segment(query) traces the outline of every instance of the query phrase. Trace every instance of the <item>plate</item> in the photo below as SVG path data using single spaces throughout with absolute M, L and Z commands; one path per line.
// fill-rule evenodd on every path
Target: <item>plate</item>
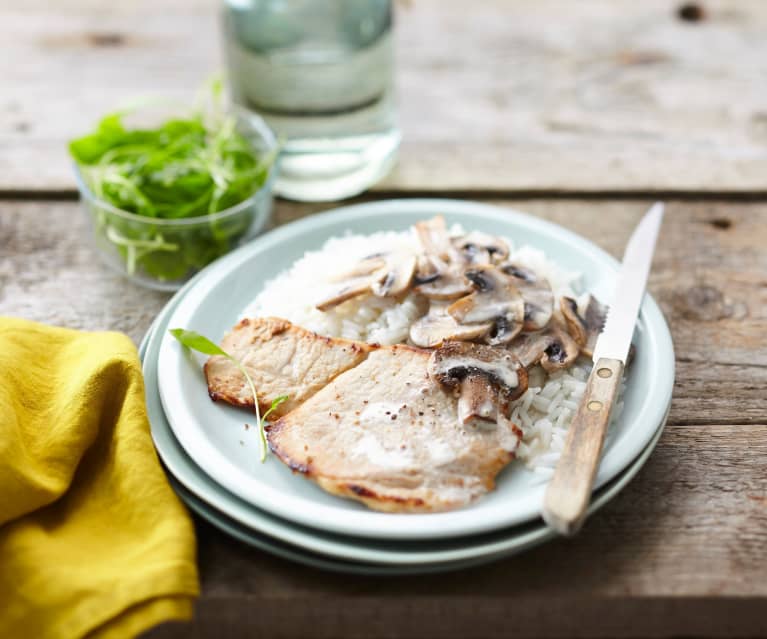
M 296 561 L 327 569 L 356 572 L 364 570 L 368 574 L 405 574 L 411 574 L 418 567 L 431 570 L 439 566 L 444 570 L 451 570 L 514 554 L 557 536 L 541 521 L 477 536 L 423 542 L 380 540 L 334 535 L 296 525 L 269 515 L 233 495 L 210 479 L 188 456 L 177 442 L 164 416 L 157 387 L 157 351 L 173 308 L 184 294 L 182 290 L 165 308 L 143 340 L 140 348 L 146 384 L 147 406 L 154 441 L 160 456 L 168 471 L 181 498 L 198 514 L 226 532 L 259 548 Z M 596 493 L 589 509 L 590 515 L 608 502 L 631 480 L 648 458 L 664 430 L 662 424 L 650 444 L 625 471 Z M 317 555 L 324 557 L 322 566 L 314 561 Z M 327 559 L 341 562 L 331 567 Z M 285 554 L 288 548 L 296 551 L 289 556 Z
M 152 409 L 152 433 L 160 455 L 170 472 L 173 487 L 185 503 L 196 513 L 226 533 L 248 544 L 286 559 L 326 570 L 369 575 L 399 575 L 449 571 L 477 565 L 519 553 L 556 536 L 542 522 L 491 535 L 453 540 L 452 547 L 444 541 L 428 543 L 429 549 L 412 542 L 390 542 L 386 544 L 371 544 L 370 540 L 326 536 L 310 529 L 302 529 L 261 512 L 229 493 L 213 482 L 191 461 L 178 444 L 163 417 L 156 389 L 156 376 L 151 374 L 152 363 L 146 360 L 149 404 Z M 662 433 L 662 426 L 644 452 L 618 477 L 596 493 L 589 510 L 590 515 L 606 504 L 632 479 L 650 455 Z
M 476 534 L 514 526 L 538 518 L 546 486 L 539 476 L 514 463 L 499 475 L 496 490 L 465 509 L 445 513 L 401 515 L 374 512 L 357 503 L 329 495 L 310 481 L 294 475 L 273 456 L 262 464 L 258 461 L 257 432 L 243 430 L 243 411 L 209 401 L 202 368 L 205 357 L 188 354 L 171 336 L 163 335 L 158 358 L 159 388 L 164 412 L 179 443 L 201 469 L 229 491 L 262 510 L 303 525 L 340 534 L 380 538 L 421 540 Z M 169 316 L 169 326 L 191 329 L 217 340 L 233 325 L 264 284 L 309 250 L 319 248 L 328 238 L 348 232 L 368 233 L 380 230 L 404 230 L 420 219 L 442 213 L 450 224 L 459 223 L 468 228 L 512 237 L 516 245 L 528 244 L 542 249 L 565 269 L 582 272 L 584 288 L 608 300 L 619 264 L 594 244 L 558 226 L 518 212 L 480 204 L 449 200 L 392 200 L 347 207 L 281 227 L 216 262 L 197 277 Z M 623 415 L 613 429 L 597 475 L 597 488 L 616 476 L 645 449 L 663 421 L 673 386 L 674 357 L 670 334 L 657 304 L 646 294 L 640 313 L 635 338 L 638 353 L 628 377 Z

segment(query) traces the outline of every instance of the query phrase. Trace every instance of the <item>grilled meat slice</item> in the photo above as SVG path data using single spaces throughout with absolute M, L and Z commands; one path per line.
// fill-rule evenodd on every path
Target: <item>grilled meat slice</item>
M 278 318 L 245 319 L 236 325 L 221 343 L 221 347 L 242 363 L 251 377 L 257 390 L 260 408 L 265 411 L 274 399 L 282 394 L 290 398 L 283 403 L 272 413 L 275 417 L 285 414 L 312 396 L 338 375 L 362 362 L 373 347 L 363 343 L 343 339 L 323 337 Z M 213 356 L 206 363 L 204 368 L 210 397 L 215 401 L 221 400 L 237 406 L 253 407 L 252 395 L 245 379 L 234 363 L 222 356 Z
M 293 470 L 304 474 L 330 493 L 357 500 L 376 510 L 395 512 L 439 511 L 463 506 L 493 488 L 495 476 L 513 457 L 522 432 L 503 417 L 493 426 L 476 422 L 459 425 L 457 399 L 453 393 L 430 379 L 427 370 L 430 352 L 399 344 L 374 351 L 362 363 L 340 375 L 325 388 L 267 428 L 269 443 L 275 454 Z

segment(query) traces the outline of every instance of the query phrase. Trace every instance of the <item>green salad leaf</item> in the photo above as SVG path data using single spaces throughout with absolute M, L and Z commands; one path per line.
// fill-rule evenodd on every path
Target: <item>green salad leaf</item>
M 235 118 L 224 113 L 220 98 L 220 85 L 215 85 L 207 104 L 201 104 L 187 116 L 169 119 L 154 128 L 128 128 L 124 121 L 135 109 L 112 113 L 103 117 L 93 132 L 70 142 L 69 151 L 79 167 L 85 182 L 96 198 L 118 209 L 147 218 L 148 224 L 138 223 L 95 203 L 97 230 L 105 241 L 113 245 L 124 260 L 129 275 L 140 269 L 161 281 L 174 280 L 202 267 L 229 251 L 248 231 L 256 214 L 255 207 L 244 206 L 242 212 L 223 219 L 179 226 L 152 224 L 151 220 L 179 220 L 202 217 L 222 211 L 247 200 L 265 184 L 278 149 L 261 155 L 250 140 L 238 130 Z
M 275 398 L 267 411 L 261 415 L 255 386 L 249 374 L 241 362 L 204 336 L 196 332 L 180 328 L 169 329 L 170 334 L 180 342 L 184 347 L 209 355 L 216 355 L 225 357 L 234 363 L 247 381 L 254 401 L 254 410 L 259 428 L 260 448 L 262 463 L 266 458 L 268 447 L 265 431 L 266 421 L 268 417 L 279 405 L 288 400 L 288 396 L 284 395 Z

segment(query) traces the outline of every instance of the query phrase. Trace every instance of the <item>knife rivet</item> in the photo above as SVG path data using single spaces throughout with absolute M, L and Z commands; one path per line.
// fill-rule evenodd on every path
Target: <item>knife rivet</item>
M 590 401 L 587 405 L 587 406 L 589 410 L 594 412 L 599 411 L 602 407 L 603 406 L 602 402 L 594 400 L 595 401 Z
M 597 370 L 597 375 L 602 378 L 607 378 L 611 377 L 612 373 L 612 371 L 608 368 L 601 368 Z

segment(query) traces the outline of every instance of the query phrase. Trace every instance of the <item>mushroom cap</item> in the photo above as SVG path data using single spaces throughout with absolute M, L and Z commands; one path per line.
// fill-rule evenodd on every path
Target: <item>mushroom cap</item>
M 370 292 L 372 283 L 371 276 L 367 275 L 366 276 L 356 277 L 341 283 L 338 289 L 328 297 L 322 300 L 316 304 L 316 308 L 321 311 L 327 311 L 339 305 L 348 300 Z
M 439 346 L 444 342 L 450 340 L 471 340 L 480 338 L 491 330 L 492 323 L 480 323 L 468 325 L 459 324 L 447 313 L 444 306 L 438 306 L 433 304 L 428 314 L 411 324 L 409 334 L 411 342 L 419 347 L 430 348 Z
M 399 295 L 408 290 L 412 282 L 416 266 L 417 259 L 414 254 L 406 252 L 397 252 L 393 253 L 378 253 L 367 256 L 362 259 L 351 269 L 332 279 L 339 284 L 339 288 L 315 305 L 319 311 L 327 311 L 352 298 L 371 293 L 380 297 L 391 297 Z
M 443 216 L 439 215 L 429 220 L 416 223 L 415 228 L 418 238 L 424 252 L 428 255 L 436 257 L 442 260 L 448 260 L 455 255 L 455 251 L 450 241 L 449 235 L 447 231 L 445 220 Z
M 544 351 L 543 355 L 540 360 L 541 366 L 548 372 L 552 372 L 566 368 L 568 368 L 574 364 L 580 352 L 578 345 L 565 331 L 555 331 L 553 337 Z
M 364 257 L 355 264 L 352 268 L 333 277 L 331 281 L 336 282 L 342 282 L 363 276 L 370 275 L 382 268 L 386 265 L 386 254 L 382 253 L 374 253 Z
M 384 266 L 374 273 L 371 288 L 373 294 L 380 297 L 395 296 L 402 294 L 409 288 L 414 276 L 417 260 L 415 255 L 411 253 L 395 253 L 387 256 Z
M 523 329 L 523 324 L 517 321 L 510 321 L 505 317 L 499 317 L 494 322 L 490 331 L 485 336 L 485 342 L 492 346 L 497 346 L 507 344 L 513 340 Z
M 463 276 L 464 259 L 452 243 L 442 216 L 436 216 L 430 220 L 416 223 L 415 228 L 423 252 L 418 261 L 418 267 L 414 280 L 416 284 L 414 290 L 430 299 L 441 300 L 456 299 L 471 292 L 471 283 Z
M 505 241 L 500 238 L 477 231 L 473 231 L 465 235 L 453 239 L 452 243 L 466 263 L 474 265 L 483 264 L 500 263 L 508 257 L 509 253 L 509 248 Z
M 472 290 L 471 284 L 457 268 L 448 268 L 440 272 L 436 272 L 436 276 L 430 276 L 425 282 L 414 287 L 415 291 L 430 299 L 437 300 L 454 300 L 469 294 Z
M 524 333 L 520 335 L 509 344 L 508 350 L 514 354 L 527 369 L 539 362 L 548 373 L 571 366 L 576 360 L 580 352 L 580 347 L 567 331 L 564 325 L 564 321 L 556 315 L 544 330 L 532 333 Z
M 431 353 L 428 365 L 428 372 L 431 378 L 445 386 L 454 387 L 468 377 L 481 377 L 494 386 L 509 399 L 515 399 L 527 389 L 527 371 L 518 358 L 508 350 L 470 342 L 447 341 Z
M 475 289 L 472 293 L 458 300 L 449 306 L 447 311 L 458 322 L 467 323 L 487 321 L 495 321 L 503 317 L 510 325 L 514 323 L 522 323 L 524 316 L 524 302 L 518 290 L 514 285 L 511 279 L 493 265 L 480 265 L 466 271 L 465 275 L 467 279 L 471 281 Z
M 579 345 L 584 355 L 592 356 L 597 339 L 603 328 L 607 313 L 607 307 L 599 302 L 593 295 L 589 295 L 582 316 L 579 312 L 576 300 L 565 296 L 560 299 L 560 307 L 568 332 Z
M 541 330 L 548 324 L 551 319 L 554 308 L 554 295 L 551 287 L 547 279 L 540 277 L 532 270 L 507 261 L 507 263 L 501 265 L 500 269 L 509 277 L 518 289 L 524 301 L 524 331 L 530 331 Z
M 508 411 L 510 401 L 517 398 L 527 389 L 528 381 L 527 371 L 515 357 L 505 350 L 474 343 L 453 341 L 444 343 L 440 348 L 434 350 L 430 357 L 427 370 L 431 379 L 444 386 L 458 390 L 458 410 L 459 424 L 463 425 L 476 421 L 497 424 L 503 419 Z
M 416 268 L 413 280 L 414 287 L 417 286 L 430 283 L 436 280 L 440 275 L 440 273 L 447 269 L 447 265 L 441 260 L 433 259 L 429 256 L 423 253 L 416 254 Z

